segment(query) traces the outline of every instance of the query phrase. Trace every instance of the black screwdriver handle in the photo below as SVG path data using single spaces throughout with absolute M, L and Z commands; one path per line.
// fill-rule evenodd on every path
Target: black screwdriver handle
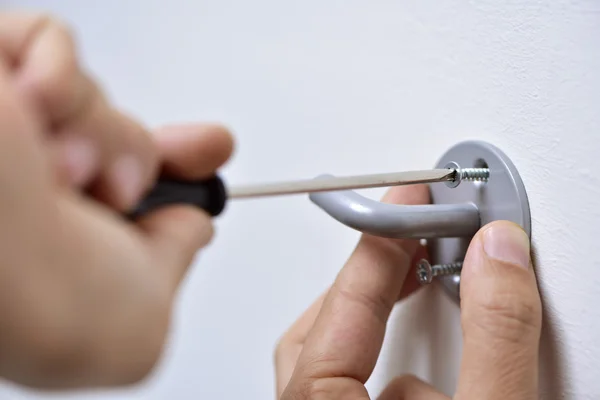
M 148 192 L 144 198 L 128 216 L 132 219 L 142 216 L 158 208 L 169 205 L 182 204 L 193 205 L 204 210 L 213 217 L 218 215 L 224 210 L 227 200 L 227 192 L 224 183 L 218 175 L 211 178 L 203 180 L 189 181 L 166 179 L 159 180 L 155 186 Z

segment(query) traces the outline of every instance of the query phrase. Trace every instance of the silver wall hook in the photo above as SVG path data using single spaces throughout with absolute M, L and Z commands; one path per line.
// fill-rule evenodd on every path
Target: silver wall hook
M 378 236 L 393 238 L 411 238 L 464 237 L 472 237 L 480 227 L 480 219 L 479 212 L 476 206 L 470 203 L 458 204 L 422 205 L 397 205 L 384 203 L 367 198 L 353 191 L 342 191 L 338 192 L 326 192 L 312 193 L 309 197 L 313 202 L 336 220 L 356 230 Z
M 432 264 L 444 264 L 462 261 L 472 236 L 482 227 L 488 223 L 496 220 L 508 220 L 518 224 L 531 236 L 531 223 L 529 205 L 525 187 L 515 166 L 503 152 L 489 143 L 478 141 L 467 141 L 458 144 L 447 151 L 440 159 L 435 168 L 447 168 L 452 165 L 470 169 L 475 174 L 460 176 L 465 180 L 471 181 L 459 185 L 435 183 L 430 184 L 432 204 L 426 205 L 397 205 L 384 203 L 364 197 L 353 191 L 311 193 L 310 200 L 335 219 L 349 227 L 371 235 L 392 238 L 428 239 Z M 455 299 L 459 300 L 459 290 L 460 278 L 456 276 L 439 276 L 440 280 L 449 294 Z

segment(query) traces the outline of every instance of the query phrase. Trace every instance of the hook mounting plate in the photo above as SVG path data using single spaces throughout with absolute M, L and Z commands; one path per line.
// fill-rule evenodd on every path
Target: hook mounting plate
M 469 203 L 475 204 L 480 214 L 480 225 L 483 226 L 495 220 L 508 220 L 516 223 L 524 229 L 528 236 L 531 236 L 531 221 L 529 204 L 525 187 L 516 167 L 506 155 L 496 147 L 488 143 L 479 141 L 467 141 L 458 144 L 449 149 L 439 160 L 435 168 L 443 168 L 451 162 L 457 162 L 462 168 L 477 167 L 486 167 L 490 169 L 489 182 L 464 182 L 454 189 L 442 184 L 430 184 L 432 200 L 433 204 L 446 204 Z M 428 244 L 431 252 L 432 263 L 449 263 L 463 260 L 471 238 L 437 238 L 428 240 Z M 460 276 L 438 277 L 446 292 L 454 299 L 459 302 Z

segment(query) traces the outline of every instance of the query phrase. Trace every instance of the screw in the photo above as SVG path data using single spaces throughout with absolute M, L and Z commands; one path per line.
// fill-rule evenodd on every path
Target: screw
M 445 168 L 455 170 L 455 175 L 452 181 L 446 181 L 446 185 L 452 188 L 456 187 L 464 180 L 468 181 L 483 182 L 488 182 L 490 174 L 489 168 L 462 168 L 455 162 L 449 162 Z
M 419 283 L 424 284 L 430 284 L 435 276 L 441 276 L 454 275 L 460 273 L 463 263 L 461 262 L 449 263 L 445 264 L 431 265 L 429 261 L 425 259 L 421 259 L 418 264 L 416 273 Z

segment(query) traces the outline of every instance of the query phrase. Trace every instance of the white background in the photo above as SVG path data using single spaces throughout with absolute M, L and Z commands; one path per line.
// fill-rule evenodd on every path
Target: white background
M 73 24 L 85 62 L 97 75 L 115 101 L 151 126 L 179 120 L 220 120 L 231 126 L 238 139 L 237 153 L 223 173 L 231 184 L 310 177 L 323 173 L 344 174 L 373 173 L 432 167 L 439 156 L 458 141 L 475 138 L 491 141 L 509 154 L 521 172 L 529 192 L 539 275 L 547 314 L 542 357 L 545 398 L 590 399 L 599 397 L 600 265 L 597 249 L 599 231 L 600 151 L 600 2 L 593 0 L 515 1 L 365 0 L 326 1 L 236 0 L 109 0 L 90 2 L 71 0 L 0 0 L 0 4 L 49 9 Z M 304 196 L 233 203 L 218 221 L 217 238 L 193 268 L 178 301 L 171 340 L 164 360 L 148 382 L 131 390 L 72 396 L 88 399 L 273 399 L 272 351 L 277 338 L 306 306 L 330 283 L 353 247 L 358 235 L 327 217 Z M 412 371 L 451 394 L 454 387 L 461 346 L 457 307 L 436 290 L 428 290 L 395 311 L 381 362 L 369 387 L 375 394 L 393 374 Z M 44 396 L 8 386 L 0 389 L 1 398 L 36 399 Z

